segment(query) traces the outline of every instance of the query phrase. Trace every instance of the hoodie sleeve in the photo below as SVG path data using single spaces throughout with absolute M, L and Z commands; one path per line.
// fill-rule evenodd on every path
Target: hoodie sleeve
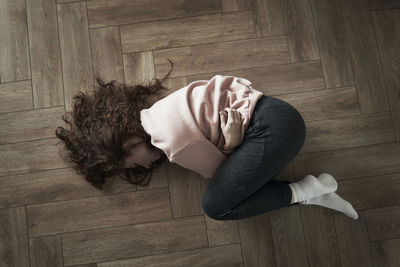
M 208 139 L 204 138 L 203 139 L 199 139 L 188 145 L 175 154 L 171 159 L 171 162 L 175 163 L 185 168 L 193 171 L 198 173 L 206 179 L 209 180 L 213 178 L 217 170 L 228 157 L 223 153 L 212 143 Z

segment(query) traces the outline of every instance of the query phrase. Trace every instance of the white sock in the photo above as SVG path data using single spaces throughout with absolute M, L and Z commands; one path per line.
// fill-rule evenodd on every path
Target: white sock
M 328 193 L 333 192 L 337 190 L 337 183 L 335 179 L 330 174 L 325 173 L 318 175 L 318 178 L 312 175 L 308 175 L 300 181 L 288 184 L 292 191 L 292 199 L 291 203 L 299 202 L 308 199 L 321 195 Z
M 300 202 L 300 204 L 311 205 L 317 205 L 332 209 L 341 212 L 355 220 L 359 217 L 356 211 L 350 203 L 342 198 L 334 192 L 333 192 L 322 195 L 306 200 Z

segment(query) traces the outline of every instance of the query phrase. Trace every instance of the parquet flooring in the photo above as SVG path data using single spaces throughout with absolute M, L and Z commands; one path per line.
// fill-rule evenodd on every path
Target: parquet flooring
M 400 0 L 148 0 L 0 0 L 0 266 L 79 266 L 84 267 L 149 266 L 293 266 L 297 267 L 308 266 L 400 266 Z M 340 213 L 316 206 L 295 206 L 236 221 L 216 221 L 205 215 L 201 206 L 201 199 L 208 182 L 197 174 L 172 163 L 167 163 L 155 172 L 148 187 L 136 186 L 117 180 L 108 192 L 100 192 L 75 173 L 59 158 L 55 128 L 64 124 L 60 114 L 71 109 L 72 97 L 80 91 L 91 91 L 94 85 L 94 75 L 99 75 L 106 81 L 114 80 L 130 83 L 146 83 L 155 77 L 162 78 L 170 69 L 168 58 L 176 64 L 164 85 L 174 91 L 195 80 L 208 79 L 217 74 L 232 75 L 249 79 L 257 90 L 285 101 L 295 106 L 305 119 L 307 130 L 306 142 L 300 152 L 278 175 L 278 179 L 297 181 L 308 174 L 330 173 L 339 181 L 338 194 L 352 203 L 359 213 L 359 219 L 355 221 Z

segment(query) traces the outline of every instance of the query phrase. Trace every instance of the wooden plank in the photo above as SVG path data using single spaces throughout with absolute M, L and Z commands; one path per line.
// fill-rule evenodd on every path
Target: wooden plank
M 398 156 L 400 153 L 400 142 L 380 144 L 353 148 L 348 148 L 329 151 L 301 154 L 296 155 L 294 159 L 294 164 L 296 176 L 302 178 L 306 175 L 309 174 L 319 175 L 320 173 L 327 172 L 334 176 L 336 180 L 343 180 L 362 177 L 386 174 L 400 172 L 400 157 Z
M 166 49 L 153 51 L 154 61 L 157 78 L 162 78 L 170 71 L 170 64 L 167 59 L 169 59 L 174 62 L 174 68 L 169 77 L 195 75 L 193 74 L 216 72 L 255 67 L 260 67 L 277 64 L 289 63 L 289 58 L 286 39 L 284 36 L 274 36 L 272 37 L 266 37 L 247 40 L 231 41 L 214 44 L 206 44 L 177 48 Z
M 349 57 L 349 53 L 344 30 L 341 14 L 341 9 L 338 0 L 311 0 L 317 40 L 325 79 L 326 87 L 330 88 L 346 86 L 354 84 L 353 72 Z
M 271 230 L 271 223 L 270 212 L 269 212 L 248 218 L 245 218 L 238 221 L 239 225 L 240 237 L 243 255 L 244 266 L 276 266 L 274 242 Z M 274 179 L 282 181 L 282 180 L 289 181 L 295 181 L 294 176 L 292 162 L 290 162 L 281 170 L 280 170 Z M 210 231 L 208 231 L 208 238 L 214 238 L 210 236 Z M 292 225 L 288 226 L 292 228 Z
M 57 267 L 55 266 L 64 267 L 63 262 L 61 244 L 61 235 L 53 235 L 51 236 L 47 236 L 35 238 L 29 238 L 30 249 L 31 267 L 43 267 L 41 266 Z
M 285 26 L 291 62 L 298 62 L 319 59 L 319 55 L 318 48 L 310 4 L 308 0 L 283 0 L 282 3 L 283 22 Z
M 27 0 L 27 14 L 29 29 L 29 39 L 31 59 L 32 73 L 33 100 L 35 108 L 40 108 L 64 105 L 64 97 L 62 79 L 62 74 L 60 50 L 57 21 L 56 5 L 54 1 L 38 0 Z
M 146 52 L 127 54 L 123 54 L 123 58 L 125 73 L 125 82 L 132 84 L 143 84 L 148 85 L 155 76 L 154 64 L 153 55 L 151 51 Z
M 236 243 L 241 242 L 240 237 L 238 226 L 238 220 L 215 220 L 207 216 L 204 216 L 206 224 L 207 230 L 208 243 L 210 247 L 213 246 L 219 246 L 223 245 Z M 205 179 L 200 179 L 201 185 L 201 197 L 203 196 L 208 186 L 209 182 Z M 201 207 L 201 214 L 205 214 L 203 209 Z
M 238 228 L 238 221 L 234 220 L 220 221 L 222 220 L 215 220 L 205 215 L 205 219 L 207 227 L 207 231 L 209 246 L 219 246 L 228 244 L 239 243 L 240 239 Z M 204 211 L 201 212 L 204 214 Z
M 104 82 L 108 82 L 112 80 L 116 80 L 122 83 L 125 81 L 124 75 L 124 71 L 123 62 L 121 51 L 120 32 L 118 27 L 107 27 L 105 28 L 91 29 L 90 32 L 91 47 L 93 64 L 93 71 L 95 76 L 102 78 Z
M 376 242 L 371 242 L 370 244 L 372 252 L 375 267 L 376 266 L 399 266 L 400 264 L 400 239 L 393 239 L 391 240 L 387 240 Z
M 360 114 L 356 91 L 354 86 L 348 87 L 329 89 L 316 90 L 297 93 L 293 93 L 274 96 L 272 97 L 278 98 L 288 103 L 297 109 L 302 116 L 305 122 L 337 118 L 342 117 L 355 116 Z
M 0 81 L 3 83 L 7 82 L 31 79 L 29 51 L 28 36 L 28 30 L 26 18 L 26 13 L 25 0 L 8 0 L 0 2 L 0 50 Z
M 188 83 L 198 80 L 205 79 L 211 79 L 215 74 L 228 75 L 232 75 L 238 77 L 243 77 L 251 81 L 254 88 L 261 91 L 267 95 L 276 95 L 288 93 L 307 91 L 325 88 L 324 80 L 320 63 L 317 60 L 312 62 L 305 62 L 290 64 L 285 64 L 243 69 L 227 71 L 221 71 L 196 75 L 192 75 L 188 76 Z
M 397 137 L 397 141 L 400 141 L 400 63 L 400 13 L 396 10 L 389 10 L 385 11 L 372 12 L 375 24 L 375 30 L 379 47 L 380 57 L 382 62 L 383 72 L 385 76 L 386 90 L 392 115 L 395 130 Z
M 340 258 L 336 236 L 336 232 L 331 210 L 326 208 L 314 205 L 301 205 L 300 208 L 302 215 L 304 234 L 310 266 L 341 266 Z
M 56 125 L 62 124 L 65 127 L 65 123 L 61 120 L 61 116 L 64 112 L 64 106 L 58 107 L 48 108 L 26 111 L 15 112 L 3 114 L 0 114 L 0 125 L 7 125 L 7 127 L 0 128 L 0 144 L 3 144 L 11 142 L 16 142 L 32 140 L 45 138 L 54 137 Z
M 307 137 L 304 144 L 299 153 L 307 153 L 327 150 L 348 148 L 368 145 L 392 142 L 396 141 L 395 135 L 393 131 L 393 126 L 390 113 L 386 111 L 385 113 L 373 114 L 367 114 L 342 118 L 337 118 L 326 120 L 315 121 L 306 123 Z
M 199 215 L 203 214 L 201 203 L 202 196 L 200 180 L 199 174 L 196 173 L 190 170 L 185 169 L 176 164 L 170 164 L 167 169 L 168 171 L 168 182 L 169 186 L 173 218 L 177 218 L 181 217 Z M 184 178 L 184 181 L 181 179 Z
M 163 169 L 154 170 L 151 181 L 147 187 L 136 186 L 121 179 L 107 179 L 104 190 L 99 190 L 86 181 L 82 175 L 78 174 L 70 168 L 54 170 L 0 177 L 0 208 L 29 204 L 34 204 L 73 199 L 96 196 L 100 196 L 125 192 L 129 192 L 139 190 L 146 190 L 154 188 L 163 188 L 167 187 L 166 174 L 160 170 Z
M 163 0 L 144 1 L 136 0 L 133 1 L 129 0 L 90 0 L 87 4 L 88 8 L 89 24 L 89 28 L 117 25 L 121 25 L 141 22 L 192 16 L 221 13 L 221 1 L 207 0 L 191 2 L 187 2 L 178 0 L 172 0 L 167 3 Z
M 153 55 L 151 51 L 147 51 L 149 52 L 144 52 L 127 54 L 123 54 L 123 58 L 125 73 L 125 79 L 128 84 L 139 84 L 148 85 L 155 78 L 154 64 Z M 148 100 L 148 104 L 153 103 L 163 98 L 177 90 L 178 90 L 187 85 L 186 77 L 175 77 L 171 78 L 169 77 L 164 81 L 163 86 L 169 90 L 160 91 L 160 95 L 150 96 Z
M 118 183 L 114 181 L 112 189 L 107 192 L 103 192 L 98 190 L 85 180 L 84 177 L 78 174 L 72 168 L 61 169 L 46 171 L 0 177 L 0 184 L 3 184 L 0 188 L 0 208 L 20 205 L 44 203 L 54 201 L 66 200 L 70 199 L 104 195 L 105 194 L 136 190 L 135 186 L 130 186 L 125 183 Z
M 353 68 L 356 87 L 360 103 L 361 113 L 370 113 L 390 110 L 387 102 L 385 88 L 379 55 L 376 42 L 374 29 L 372 23 L 372 18 L 369 9 L 368 0 L 341 0 L 341 4 L 347 42 L 349 46 L 349 50 Z
M 333 215 L 335 223 L 336 229 L 337 238 L 341 259 L 342 267 L 364 266 L 366 267 L 373 266 L 371 254 L 365 222 L 365 216 L 363 212 L 358 212 L 359 218 L 356 220 L 354 220 L 341 213 Z
M 82 1 L 86 1 L 84 0 L 56 0 L 57 4 L 67 3 L 71 2 Z
M 244 0 L 221 0 L 222 11 L 225 12 L 230 12 L 243 10 L 247 10 L 251 9 L 251 5 L 250 1 Z
M 167 267 L 184 266 L 243 266 L 241 255 L 241 251 L 240 244 L 234 244 L 232 245 L 222 246 L 207 248 L 187 250 L 171 253 L 141 257 L 105 262 L 101 262 L 97 263 L 97 267 L 120 267 L 143 266 L 163 266 Z
M 274 210 L 270 212 L 271 224 L 271 229 L 274 242 L 276 260 L 277 266 L 294 266 L 298 267 L 305 266 L 309 266 L 303 231 L 299 206 L 280 208 L 279 210 Z
M 255 26 L 256 33 L 258 38 L 259 37 L 277 35 L 282 35 L 286 33 L 285 28 L 283 22 L 281 0 L 256 0 L 254 1 L 250 1 L 252 8 Z
M 187 250 L 198 248 L 205 248 L 207 244 L 206 230 L 203 216 L 195 216 L 186 218 L 167 220 L 142 224 L 131 225 L 62 234 L 62 244 L 64 259 L 64 265 L 69 265 L 103 261 L 107 261 L 130 257 L 134 257 L 143 256 Z
M 1 241 L 2 245 L 0 247 L 0 266 L 29 266 L 29 250 L 28 237 L 26 225 L 26 216 L 25 207 L 23 206 L 21 207 L 17 207 L 6 209 L 0 209 L 0 225 Z
M 397 0 L 369 0 L 370 4 L 370 8 L 374 10 L 379 9 L 393 9 L 400 8 L 400 2 Z M 394 24 L 393 26 L 395 26 Z
M 12 82 L 8 83 L 0 84 L 0 113 L 9 112 L 33 109 L 31 80 L 24 80 L 26 81 Z
M 63 72 L 63 78 L 65 98 L 65 103 L 66 111 L 72 111 L 72 98 L 80 91 L 91 91 L 90 88 L 93 88 L 93 80 L 91 56 L 86 8 L 86 2 L 73 2 L 71 3 L 57 5 L 59 28 L 59 32 L 61 44 L 61 53 Z
M 384 175 L 347 180 L 340 183 L 337 193 L 352 204 L 355 209 L 366 209 L 400 205 L 400 173 L 395 173 L 393 174 L 388 174 Z
M 255 38 L 254 27 L 251 11 L 241 11 L 232 13 L 207 15 L 185 18 L 180 18 L 172 20 L 150 22 L 121 26 L 121 35 L 122 49 L 123 53 L 128 53 L 192 45 L 207 43 L 212 43 L 252 38 Z M 181 34 L 184 32 L 191 32 L 190 35 Z
M 61 140 L 54 138 L 50 139 L 47 139 L 16 143 L 6 144 L 0 145 L 0 176 L 25 173 L 36 171 L 66 167 L 67 165 L 62 159 L 58 157 L 58 150 L 57 143 Z
M 276 266 L 276 262 L 274 250 L 274 246 L 273 239 L 271 231 L 270 214 L 266 213 L 260 215 L 249 218 L 245 218 L 238 221 L 239 225 L 240 237 L 243 254 L 244 266 Z
M 167 188 L 163 188 L 133 192 L 121 193 L 114 195 L 102 196 L 42 204 L 32 205 L 27 206 L 28 229 L 30 237 L 40 236 L 59 233 L 79 231 L 100 228 L 151 221 L 165 220 L 171 218 L 171 209 L 169 197 L 169 193 Z
M 369 240 L 373 241 L 398 238 L 400 237 L 400 206 L 395 206 L 391 207 L 387 207 L 365 210 L 366 224 L 367 222 Z

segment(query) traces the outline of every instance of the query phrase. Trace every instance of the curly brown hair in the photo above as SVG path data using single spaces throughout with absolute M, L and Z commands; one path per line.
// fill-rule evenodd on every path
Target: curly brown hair
M 98 189 L 102 189 L 107 177 L 111 177 L 117 174 L 122 179 L 132 184 L 146 186 L 150 183 L 152 171 L 167 160 L 167 156 L 159 149 L 151 144 L 151 137 L 143 129 L 140 118 L 140 110 L 150 107 L 154 102 L 153 96 L 159 96 L 161 91 L 170 90 L 160 84 L 168 77 L 173 67 L 173 63 L 168 59 L 171 64 L 171 70 L 160 80 L 154 77 L 155 84 L 143 85 L 139 84 L 135 85 L 121 84 L 114 80 L 105 84 L 101 78 L 95 77 L 99 87 L 95 89 L 92 95 L 81 91 L 73 97 L 73 111 L 64 113 L 61 118 L 70 126 L 68 130 L 62 127 L 57 127 L 54 134 L 65 143 L 59 150 L 59 155 L 65 162 L 70 163 L 77 173 L 83 175 L 88 182 Z M 133 168 L 123 168 L 124 162 L 129 155 L 129 148 L 123 148 L 125 141 L 133 136 L 138 136 L 144 139 L 147 146 L 151 151 L 161 152 L 162 156 L 147 169 L 141 166 Z

